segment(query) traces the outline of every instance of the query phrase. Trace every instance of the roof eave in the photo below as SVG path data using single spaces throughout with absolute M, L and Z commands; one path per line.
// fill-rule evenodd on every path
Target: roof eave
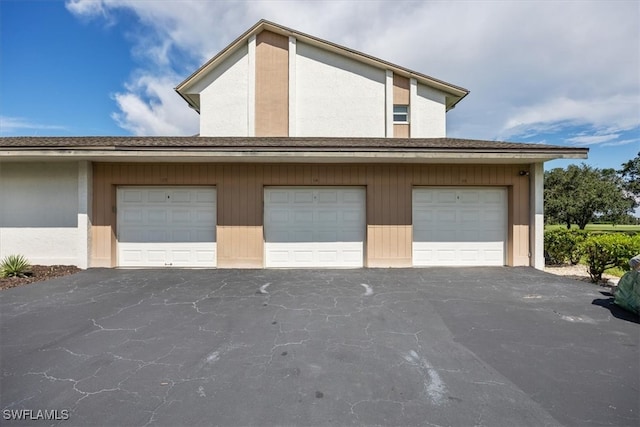
M 54 149 L 33 148 L 29 149 L 0 149 L 0 161 L 49 160 L 73 160 L 143 162 L 173 162 L 177 161 L 192 162 L 253 162 L 257 163 L 276 162 L 306 162 L 365 163 L 499 163 L 536 163 L 559 159 L 587 159 L 588 149 L 547 150 L 516 150 L 508 152 L 484 149 L 466 150 L 462 149 L 386 150 L 382 149 L 350 150 L 327 149 L 323 150 L 300 150 L 292 151 L 285 148 L 267 149 L 256 148 L 239 150 L 209 148 L 189 149 L 146 148 L 132 147 L 128 148 L 118 147 L 80 147 L 68 148 L 58 147 Z

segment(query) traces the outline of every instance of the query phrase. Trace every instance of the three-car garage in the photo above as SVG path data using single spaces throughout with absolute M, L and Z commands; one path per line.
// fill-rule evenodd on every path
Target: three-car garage
M 367 188 L 363 186 L 264 186 L 263 191 L 263 267 L 305 268 L 309 267 L 354 268 L 367 266 Z M 218 200 L 215 186 L 120 186 L 117 190 L 117 265 L 121 267 L 217 267 L 217 220 Z M 473 266 L 504 265 L 508 234 L 507 189 L 503 187 L 416 187 L 411 191 L 411 257 L 413 266 Z

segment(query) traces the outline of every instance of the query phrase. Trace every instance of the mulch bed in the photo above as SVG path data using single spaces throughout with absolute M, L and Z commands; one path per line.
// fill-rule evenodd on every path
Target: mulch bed
M 36 265 L 32 265 L 30 271 L 31 274 L 25 277 L 18 277 L 0 278 L 0 290 L 2 290 L 38 282 L 55 278 L 67 276 L 81 271 L 81 269 L 75 266 L 61 265 L 46 266 Z

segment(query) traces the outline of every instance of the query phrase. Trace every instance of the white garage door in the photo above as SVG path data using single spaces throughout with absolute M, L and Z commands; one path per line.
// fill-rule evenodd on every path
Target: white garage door
M 189 267 L 216 267 L 216 190 L 212 187 L 122 187 L 118 189 L 117 198 L 118 265 L 128 267 L 170 266 Z
M 272 187 L 265 189 L 264 199 L 265 231 L 265 263 L 267 267 L 362 267 L 364 258 L 365 224 L 365 192 L 364 188 L 330 187 Z
M 418 266 L 501 266 L 505 264 L 505 248 L 507 233 L 506 188 L 414 188 L 413 193 L 413 265 Z

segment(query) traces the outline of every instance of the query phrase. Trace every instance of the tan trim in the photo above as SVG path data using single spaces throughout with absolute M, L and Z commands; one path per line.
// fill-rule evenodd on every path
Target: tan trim
M 410 124 L 395 124 L 393 125 L 394 131 L 394 137 L 397 138 L 409 138 L 410 136 Z
M 288 53 L 289 41 L 287 37 L 265 30 L 258 34 L 256 39 L 255 82 L 255 136 L 288 136 L 289 124 L 288 118 L 289 112 L 289 80 L 288 76 L 289 64 L 289 57 Z
M 393 77 L 393 103 L 397 105 L 410 105 L 410 82 L 409 78 L 394 74 Z
M 410 105 L 410 80 L 409 78 L 394 74 L 393 77 L 393 105 Z M 411 133 L 410 124 L 393 124 L 394 138 L 409 138 Z
M 529 165 L 513 165 L 347 164 L 296 164 L 266 163 L 204 164 L 130 163 L 94 163 L 91 266 L 115 266 L 116 224 L 116 187 L 120 185 L 196 185 L 217 186 L 217 231 L 218 267 L 263 267 L 263 192 L 265 186 L 320 185 L 366 186 L 366 205 L 367 239 L 365 251 L 365 265 L 369 267 L 406 267 L 411 265 L 412 235 L 412 187 L 417 186 L 499 186 L 508 188 L 508 222 L 507 265 L 529 265 L 529 177 L 520 175 L 519 170 L 529 171 Z

